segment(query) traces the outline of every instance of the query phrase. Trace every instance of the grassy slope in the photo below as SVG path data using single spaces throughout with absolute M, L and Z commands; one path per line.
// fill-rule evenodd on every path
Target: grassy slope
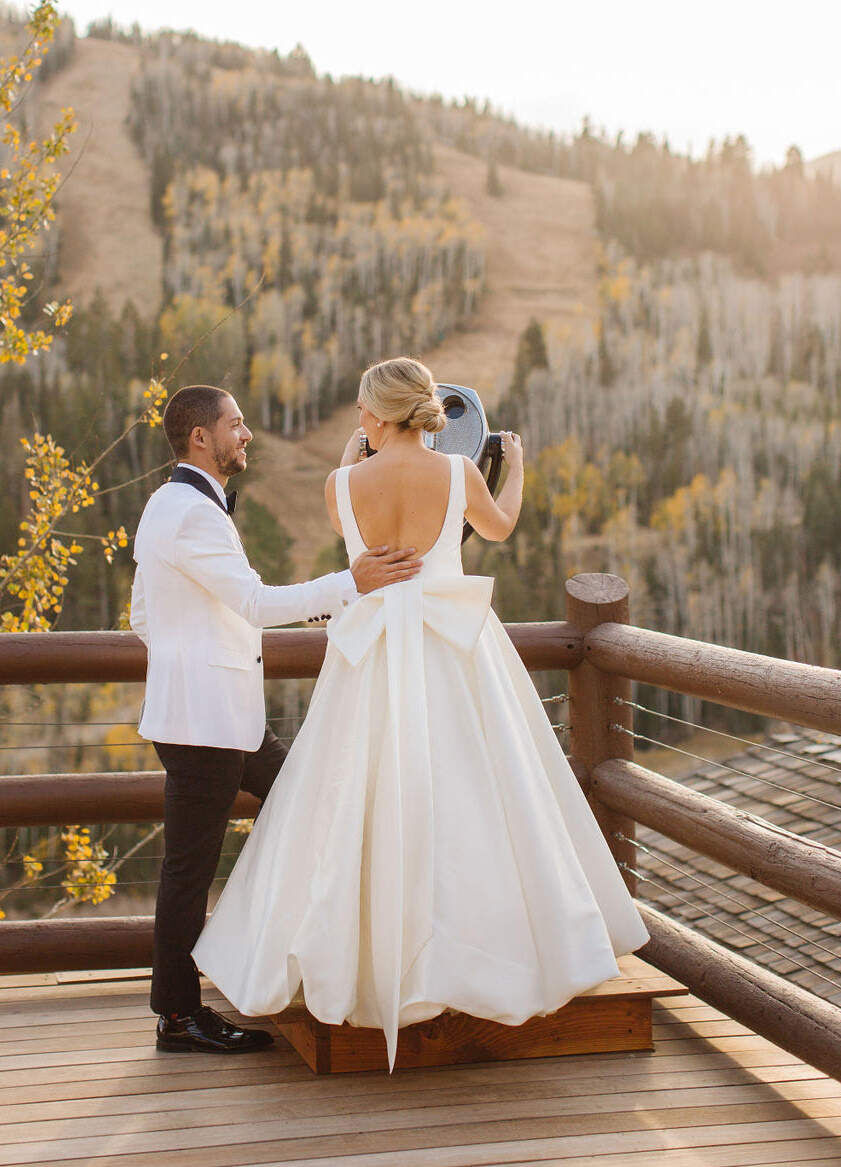
M 134 46 L 91 39 L 79 39 L 73 61 L 45 84 L 39 109 L 43 125 L 55 120 L 62 106 L 73 106 L 80 126 L 72 140 L 70 161 L 63 160 L 62 173 L 66 175 L 75 167 L 59 196 L 59 225 L 62 236 L 59 292 L 82 305 L 100 286 L 116 312 L 131 297 L 144 315 L 157 312 L 161 300 L 162 242 L 152 223 L 149 207 L 149 184 L 147 168 L 126 131 L 130 78 L 137 65 L 138 51 Z

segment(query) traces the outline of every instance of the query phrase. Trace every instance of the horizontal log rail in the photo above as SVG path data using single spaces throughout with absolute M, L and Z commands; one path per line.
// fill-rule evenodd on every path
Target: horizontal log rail
M 0 827 L 11 827 L 105 823 L 137 823 L 158 822 L 163 819 L 165 774 L 157 771 L 115 772 L 14 775 L 0 777 Z M 250 818 L 257 813 L 259 801 L 242 790 L 230 810 L 230 818 Z
M 650 906 L 637 904 L 652 939 L 637 952 L 640 957 L 684 984 L 694 995 L 830 1076 L 841 1079 L 841 1009 L 675 921 Z
M 4 921 L 0 930 L 0 976 L 23 968 L 40 973 L 76 970 L 125 969 L 146 969 L 152 965 L 154 917 L 100 917 L 19 921 Z M 307 1015 L 303 1004 L 292 1003 L 281 1013 L 285 1022 L 302 1019 Z
M 792 721 L 801 725 L 834 733 L 841 732 L 841 671 L 761 655 L 617 623 L 603 623 L 588 632 L 584 644 L 584 658 L 600 670 L 764 716 Z
M 148 968 L 152 964 L 154 917 L 99 917 L 35 920 L 4 920 L 0 926 L 0 975 L 22 971 L 35 972 L 136 968 Z
M 841 919 L 841 853 L 818 842 L 794 834 L 635 764 L 624 760 L 610 760 L 598 766 L 591 777 L 591 790 L 601 802 L 662 834 L 796 900 Z
M 65 683 L 130 681 L 143 682 L 146 670 L 146 649 L 135 633 L 98 631 L 7 634 L 0 636 L 0 684 Z M 505 626 L 526 667 L 533 671 L 574 668 L 582 660 L 581 634 L 568 623 L 556 622 L 510 623 Z M 324 629 L 284 629 L 263 632 L 264 675 L 269 679 L 315 677 L 320 670 L 326 650 L 327 638 Z

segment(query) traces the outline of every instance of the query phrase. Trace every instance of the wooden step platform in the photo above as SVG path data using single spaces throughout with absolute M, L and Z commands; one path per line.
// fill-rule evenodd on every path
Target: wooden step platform
M 532 1018 L 521 1026 L 509 1026 L 450 1011 L 430 1020 L 400 1029 L 396 1062 L 397 1069 L 605 1052 L 652 1049 L 652 998 L 687 994 L 686 988 L 632 954 L 618 959 L 621 975 L 579 996 L 551 1016 Z M 324 1074 L 387 1069 L 386 1043 L 381 1030 L 341 1025 L 327 1025 L 315 1019 L 301 1004 L 295 1004 L 272 1019 L 276 1027 L 315 1073 Z

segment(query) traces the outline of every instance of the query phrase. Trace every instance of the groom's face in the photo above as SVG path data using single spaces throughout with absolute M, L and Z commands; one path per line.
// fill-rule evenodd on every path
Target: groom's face
M 252 433 L 245 424 L 242 414 L 234 398 L 226 397 L 223 402 L 221 414 L 216 423 L 209 432 L 211 440 L 211 452 L 216 468 L 222 476 L 230 477 L 245 470 L 247 463 L 246 445 L 253 437 Z

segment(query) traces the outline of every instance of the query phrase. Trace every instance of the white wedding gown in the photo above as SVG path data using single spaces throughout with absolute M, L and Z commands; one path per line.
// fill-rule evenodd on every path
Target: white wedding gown
M 357 599 L 328 628 L 328 650 L 305 720 L 193 954 L 197 965 L 243 1014 L 257 1016 L 282 1011 L 302 984 L 308 1010 L 322 1022 L 382 1028 L 393 1067 L 399 1027 L 429 1018 L 449 1008 L 511 1025 L 555 1010 L 580 992 L 618 975 L 616 956 L 635 950 L 649 937 L 520 658 L 490 605 L 493 579 L 462 574 L 461 541 L 465 499 L 464 462 L 452 455 L 449 502 L 440 534 L 417 577 Z M 350 503 L 348 467 L 336 475 L 339 513 L 351 562 L 365 549 Z

